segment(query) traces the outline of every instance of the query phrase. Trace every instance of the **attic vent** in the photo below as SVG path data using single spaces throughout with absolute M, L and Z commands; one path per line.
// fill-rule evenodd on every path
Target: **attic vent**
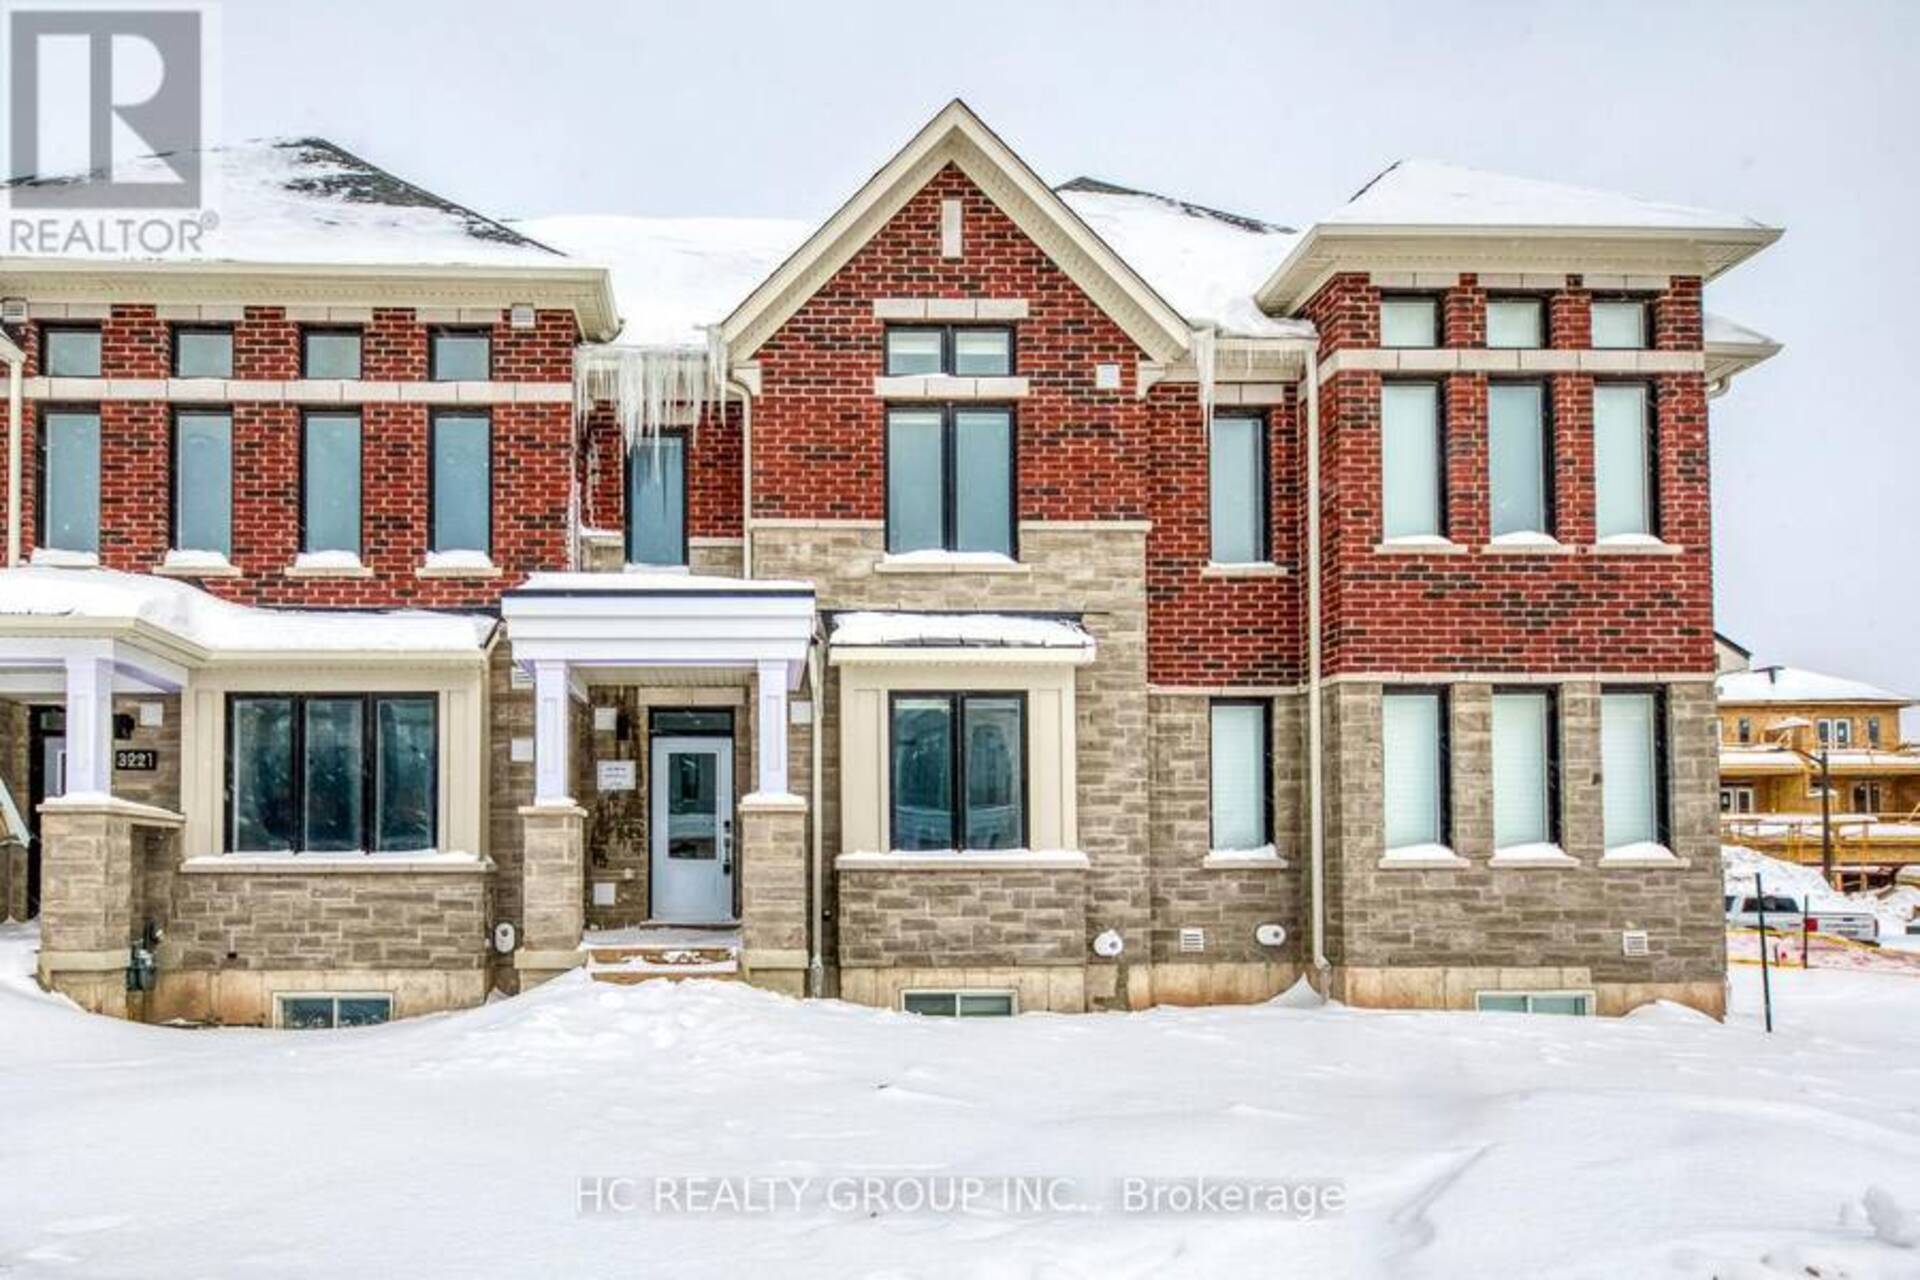
M 1206 949 L 1206 934 L 1204 929 L 1196 927 L 1184 927 L 1179 932 L 1179 949 L 1181 953 L 1200 953 Z
M 1649 933 L 1644 930 L 1630 930 L 1623 932 L 1622 939 L 1623 956 L 1641 959 L 1650 955 Z
M 0 323 L 11 325 L 25 324 L 28 319 L 28 304 L 25 298 L 9 297 L 0 300 Z

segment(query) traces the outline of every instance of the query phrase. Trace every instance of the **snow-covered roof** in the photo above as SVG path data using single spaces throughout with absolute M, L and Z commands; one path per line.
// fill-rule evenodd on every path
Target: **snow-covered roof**
M 1913 699 L 1864 682 L 1786 666 L 1770 666 L 1722 674 L 1717 680 L 1718 698 L 1721 703 L 1803 703 L 1826 702 L 1840 703 L 1883 702 L 1908 705 Z
M 113 260 L 194 260 L 269 264 L 547 266 L 565 265 L 564 257 L 521 232 L 406 181 L 325 140 L 311 137 L 260 139 L 209 147 L 202 152 L 206 207 L 218 220 L 203 232 L 198 250 L 161 254 L 126 252 L 123 245 L 63 242 L 58 257 Z M 125 162 L 115 177 L 137 182 L 145 172 L 157 179 L 172 174 L 162 156 L 150 155 Z M 49 184 L 84 185 L 100 179 L 98 173 L 15 177 L 0 187 Z
M 707 342 L 702 327 L 720 322 L 809 235 L 812 224 L 790 219 L 719 217 L 670 218 L 611 215 L 560 215 L 515 221 L 512 227 L 585 263 L 606 266 L 610 272 L 623 328 L 614 341 L 620 345 L 701 348 Z
M 1429 159 L 1411 158 L 1395 162 L 1372 179 L 1344 205 L 1322 219 L 1322 223 L 1352 226 L 1423 226 L 1617 228 L 1694 230 L 1725 229 L 1762 230 L 1763 224 L 1742 215 L 1644 199 L 1625 194 L 1485 171 Z
M 530 573 L 522 585 L 506 593 L 511 596 L 568 595 L 681 595 L 719 594 L 734 595 L 771 595 L 814 594 L 812 584 L 798 580 L 756 579 L 662 571 L 631 571 L 620 573 L 555 571 Z
M 1779 342 L 1765 334 L 1740 324 L 1724 316 L 1709 311 L 1703 313 L 1703 340 L 1708 345 L 1743 345 L 1777 347 Z
M 22 566 L 0 570 L 0 631 L 6 631 L 8 619 L 70 619 L 89 626 L 146 624 L 213 653 L 306 653 L 310 652 L 477 653 L 484 649 L 497 623 L 486 615 L 405 610 L 393 611 L 304 610 L 255 608 L 220 599 L 183 581 L 107 570 Z
M 1299 240 L 1299 233 L 1289 227 L 1080 177 L 1056 188 L 1064 203 L 1191 323 L 1214 326 L 1226 333 L 1255 336 L 1307 336 L 1313 332 L 1309 322 L 1266 316 L 1253 300 L 1255 292 Z
M 834 615 L 828 643 L 837 647 L 984 647 L 1088 650 L 1094 648 L 1094 638 L 1076 621 L 1059 617 L 982 613 L 933 613 L 853 611 Z

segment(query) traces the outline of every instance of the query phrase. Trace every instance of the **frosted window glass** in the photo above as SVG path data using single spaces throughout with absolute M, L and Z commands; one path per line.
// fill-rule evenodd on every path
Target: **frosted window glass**
M 46 454 L 44 544 L 52 549 L 92 553 L 98 552 L 100 503 L 100 417 L 96 411 L 48 411 L 45 418 Z
M 944 511 L 942 477 L 942 417 L 938 411 L 896 410 L 888 416 L 888 550 L 894 554 L 942 547 L 944 535 Z
M 1656 759 L 1655 736 L 1658 728 L 1654 695 L 1644 693 L 1609 693 L 1602 696 L 1602 752 L 1604 845 L 1609 848 L 1658 840 Z
M 1012 374 L 1011 331 L 1003 329 L 958 329 L 953 332 L 954 374 L 961 376 L 1003 376 Z
M 1547 450 L 1545 436 L 1544 389 L 1540 384 L 1494 384 L 1489 389 L 1489 455 L 1491 498 L 1491 531 L 1495 535 L 1517 532 L 1548 532 L 1546 489 Z
M 233 334 L 226 330 L 180 330 L 175 335 L 175 376 L 186 378 L 231 378 L 233 364 Z
M 1250 850 L 1264 847 L 1268 841 L 1267 825 L 1266 766 L 1267 753 L 1266 708 L 1258 704 L 1217 704 L 1211 707 L 1211 848 L 1218 850 Z
M 1386 845 L 1389 850 L 1423 844 L 1438 844 L 1443 842 L 1441 719 L 1443 704 L 1438 693 L 1390 693 L 1383 697 L 1383 739 Z
M 1223 564 L 1257 563 L 1267 558 L 1263 524 L 1266 471 L 1262 448 L 1264 431 L 1259 419 L 1246 417 L 1222 417 L 1212 422 L 1210 457 L 1210 496 L 1211 560 Z
M 1596 534 L 1602 538 L 1623 534 L 1652 534 L 1647 387 L 1640 384 L 1602 384 L 1594 387 L 1594 425 Z
M 231 415 L 223 413 L 180 413 L 176 423 L 176 514 L 175 549 L 231 554 Z
M 1386 383 L 1382 389 L 1383 527 L 1386 538 L 1441 534 L 1440 469 L 1437 385 L 1430 383 Z
M 490 551 L 490 421 L 486 416 L 471 414 L 442 414 L 433 419 L 433 551 L 471 550 Z
M 943 331 L 939 329 L 889 329 L 886 334 L 886 371 L 889 376 L 931 375 L 943 372 Z
M 1549 734 L 1548 694 L 1530 693 L 1495 694 L 1492 701 L 1492 777 L 1496 849 L 1528 844 L 1545 843 L 1551 839 L 1549 800 Z
M 1381 342 L 1384 347 L 1432 347 L 1437 345 L 1437 308 L 1435 300 L 1428 298 L 1387 298 L 1381 302 Z
M 1596 349 L 1637 349 L 1646 347 L 1646 305 L 1635 301 L 1596 301 L 1591 304 L 1591 346 Z
M 305 420 L 305 538 L 303 551 L 343 551 L 358 554 L 360 547 L 361 503 L 361 422 L 358 413 L 310 413 Z
M 1487 305 L 1487 346 L 1491 348 L 1537 348 L 1543 345 L 1543 307 L 1538 299 L 1507 299 L 1490 301 Z
M 1010 415 L 1003 410 L 955 410 L 954 415 L 954 455 L 955 549 L 964 552 L 991 552 L 1011 556 L 1013 549 L 1012 493 L 1012 425 Z
M 633 445 L 628 456 L 629 473 L 627 563 L 654 565 L 681 565 L 687 563 L 684 465 L 686 436 L 662 435 Z

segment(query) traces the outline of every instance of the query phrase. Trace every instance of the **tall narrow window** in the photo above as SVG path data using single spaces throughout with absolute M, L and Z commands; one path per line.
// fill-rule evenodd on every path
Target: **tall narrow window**
M 304 700 L 304 750 L 302 781 L 305 797 L 300 848 L 312 852 L 360 852 L 367 848 L 363 829 L 365 762 L 365 700 L 357 697 L 333 698 L 315 696 Z
M 898 694 L 891 702 L 891 845 L 896 850 L 1019 849 L 1026 840 L 1024 698 L 1009 694 Z
M 1487 326 L 1486 343 L 1489 348 L 1538 348 L 1544 346 L 1543 304 L 1538 298 L 1492 299 L 1487 304 Z
M 1870 748 L 1879 748 L 1881 744 L 1881 720 L 1877 717 L 1869 717 L 1866 721 L 1866 735 L 1867 743 Z
M 375 698 L 375 759 L 372 825 L 376 852 L 429 850 L 434 844 L 436 795 L 435 780 L 436 745 L 434 704 L 430 698 Z
M 1267 507 L 1266 425 L 1261 417 L 1219 415 L 1211 423 L 1209 460 L 1211 560 L 1219 564 L 1251 564 L 1269 559 Z
M 1647 307 L 1644 302 L 1635 300 L 1597 300 L 1591 303 L 1591 337 L 1593 349 L 1638 349 L 1647 346 Z
M 1014 543 L 1013 469 L 1014 443 L 1012 414 L 1004 408 L 898 408 L 889 412 L 887 447 L 887 543 L 890 554 L 943 550 L 1013 555 Z
M 1595 385 L 1593 395 L 1596 535 L 1600 538 L 1653 534 L 1654 526 L 1649 388 L 1645 384 L 1605 383 Z
M 627 560 L 628 564 L 674 566 L 687 564 L 685 435 L 663 433 L 652 440 L 632 445 L 627 452 Z
M 304 418 L 303 463 L 303 551 L 309 553 L 342 552 L 358 556 L 361 546 L 362 423 L 358 412 L 311 411 Z
M 182 328 L 174 329 L 174 376 L 181 378 L 231 378 L 233 370 L 233 332 L 226 328 Z
M 1423 297 L 1384 297 L 1380 304 L 1382 346 L 1400 348 L 1427 348 L 1438 346 L 1438 307 L 1436 298 Z
M 302 377 L 306 379 L 329 379 L 356 380 L 362 376 L 362 332 L 356 329 L 306 329 L 301 332 L 302 352 Z
M 1383 532 L 1386 539 L 1416 536 L 1437 536 L 1443 533 L 1444 515 L 1439 384 L 1428 382 L 1386 382 L 1382 389 Z
M 1210 708 L 1210 769 L 1211 849 L 1218 851 L 1251 851 L 1272 845 L 1268 795 L 1270 771 L 1267 706 L 1266 702 L 1214 701 Z
M 283 697 L 233 698 L 229 720 L 229 789 L 230 799 L 229 850 L 243 852 L 281 852 L 293 850 L 302 836 L 296 819 L 294 765 L 294 699 Z
M 1544 384 L 1494 382 L 1489 388 L 1489 456 L 1492 535 L 1497 536 L 1519 533 L 1550 533 L 1550 455 L 1545 409 Z
M 437 725 L 434 698 L 422 695 L 329 693 L 306 695 L 234 695 L 230 701 L 228 755 L 229 851 L 310 853 L 417 852 L 434 848 L 437 830 Z
M 491 547 L 491 421 L 485 413 L 441 412 L 432 419 L 432 550 L 437 552 L 466 551 L 489 552 Z
M 1748 717 L 1743 716 L 1736 719 L 1736 741 L 1743 745 L 1752 743 L 1752 720 Z
M 1555 762 L 1551 693 L 1543 690 L 1497 691 L 1492 698 L 1492 781 L 1494 808 L 1494 840 L 1496 851 L 1522 846 L 1554 844 L 1556 840 L 1553 806 Z
M 1653 691 L 1618 691 L 1602 695 L 1602 789 L 1604 844 L 1609 850 L 1638 845 L 1663 843 L 1662 793 L 1660 740 L 1662 733 L 1660 699 Z
M 432 380 L 483 381 L 491 378 L 491 336 L 485 330 L 436 330 L 430 335 L 429 376 Z
M 45 410 L 40 495 L 41 546 L 64 551 L 97 553 L 99 548 L 100 494 L 100 417 L 97 410 L 52 410 Z
M 1390 690 L 1383 696 L 1382 715 L 1386 847 L 1390 853 L 1448 844 L 1445 717 L 1446 699 L 1438 690 Z
M 174 549 L 231 555 L 232 505 L 232 419 L 229 411 L 180 411 L 175 421 L 174 515 Z
M 56 377 L 99 377 L 102 373 L 102 335 L 99 326 L 44 326 L 41 331 L 43 347 L 41 364 L 46 375 Z

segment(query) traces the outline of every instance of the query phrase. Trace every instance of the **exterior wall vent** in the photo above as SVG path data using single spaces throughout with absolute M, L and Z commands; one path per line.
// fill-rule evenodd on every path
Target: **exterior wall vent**
M 1622 933 L 1622 954 L 1627 957 L 1646 957 L 1650 955 L 1649 933 L 1644 930 L 1629 930 Z
M 1179 952 L 1184 953 L 1197 953 L 1204 952 L 1206 948 L 1206 934 L 1204 929 L 1196 927 L 1183 927 L 1179 932 Z

